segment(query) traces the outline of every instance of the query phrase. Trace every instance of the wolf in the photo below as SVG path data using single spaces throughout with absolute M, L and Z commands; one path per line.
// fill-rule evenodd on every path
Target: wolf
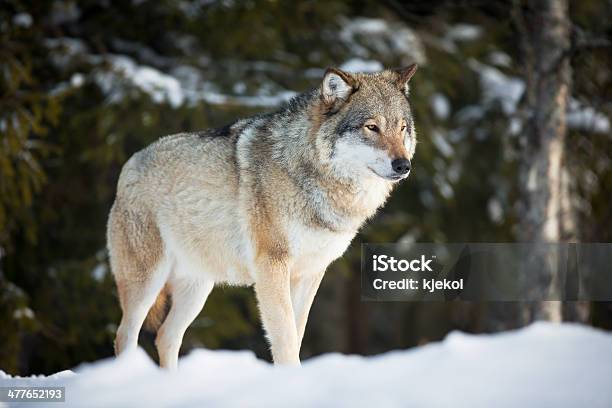
M 116 197 L 108 218 L 107 238 L 110 263 L 117 287 L 122 313 L 115 341 L 116 354 L 136 348 L 140 329 L 145 324 L 157 332 L 155 342 L 161 367 L 175 369 L 184 333 L 200 312 L 215 284 L 253 285 L 274 364 L 300 365 L 299 352 L 311 305 L 328 265 L 343 254 L 363 223 L 382 206 L 397 182 L 408 177 L 416 144 L 416 134 L 409 101 L 409 82 L 418 67 L 414 64 L 404 68 L 371 73 L 350 73 L 334 68 L 327 69 L 319 86 L 292 99 L 276 112 L 239 120 L 222 128 L 174 135 L 162 138 L 132 156 L 123 167 L 118 182 Z

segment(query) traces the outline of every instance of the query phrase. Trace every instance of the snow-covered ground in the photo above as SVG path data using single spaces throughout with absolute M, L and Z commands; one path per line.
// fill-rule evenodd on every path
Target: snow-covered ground
M 373 357 L 365 357 L 330 354 L 306 360 L 301 368 L 274 367 L 246 351 L 240 352 L 198 350 L 181 359 L 178 373 L 160 371 L 141 349 L 118 359 L 110 359 L 77 367 L 74 372 L 66 371 L 47 377 L 20 379 L 11 377 L 0 371 L 0 386 L 21 385 L 66 386 L 66 403 L 60 406 L 90 407 L 142 406 L 147 407 L 173 406 L 198 407 L 237 406 L 292 407 L 310 406 L 393 407 L 407 406 L 430 407 L 612 407 L 612 335 L 583 326 L 538 323 L 521 330 L 494 335 L 468 335 L 456 332 L 449 335 L 444 341 L 405 351 L 395 351 Z

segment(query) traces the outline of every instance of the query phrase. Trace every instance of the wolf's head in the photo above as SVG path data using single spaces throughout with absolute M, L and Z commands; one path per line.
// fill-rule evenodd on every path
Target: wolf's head
M 408 176 L 415 149 L 416 137 L 411 111 L 408 101 L 408 83 L 418 67 L 414 64 L 399 70 L 390 70 L 372 74 L 354 74 L 331 68 L 327 70 L 320 88 L 321 122 L 318 131 L 318 145 L 337 172 L 349 177 L 379 177 L 391 181 L 398 181 Z

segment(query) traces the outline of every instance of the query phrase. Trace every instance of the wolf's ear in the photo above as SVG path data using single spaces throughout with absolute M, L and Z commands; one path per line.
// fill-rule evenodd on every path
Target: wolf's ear
M 410 80 L 416 72 L 417 68 L 418 68 L 417 64 L 412 64 L 408 66 L 394 71 L 396 75 L 396 83 L 402 92 L 407 96 L 409 95 L 409 82 Z
M 351 94 L 356 90 L 357 82 L 350 74 L 335 68 L 328 68 L 324 76 L 321 88 L 321 93 L 322 101 L 327 105 L 331 107 L 337 104 L 346 101 Z

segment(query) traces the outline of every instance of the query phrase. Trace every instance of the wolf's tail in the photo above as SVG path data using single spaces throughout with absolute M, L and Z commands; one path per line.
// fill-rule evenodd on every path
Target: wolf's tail
M 171 304 L 171 295 L 169 289 L 165 285 L 163 289 L 162 289 L 148 313 L 144 323 L 144 328 L 147 330 L 155 333 L 163 323 L 165 319 L 169 312 Z

